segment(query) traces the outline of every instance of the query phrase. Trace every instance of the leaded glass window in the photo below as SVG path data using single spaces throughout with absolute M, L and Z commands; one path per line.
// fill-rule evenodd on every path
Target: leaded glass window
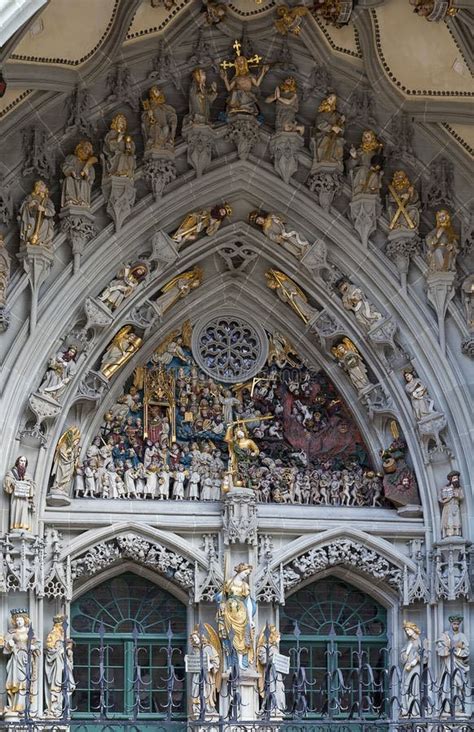
M 344 717 L 349 715 L 351 708 L 357 701 L 357 683 L 360 678 L 363 682 L 364 695 L 370 702 L 366 707 L 381 709 L 384 697 L 384 670 L 387 665 L 387 610 L 367 594 L 337 578 L 328 577 L 303 588 L 288 598 L 280 613 L 281 651 L 286 654 L 295 645 L 294 620 L 298 622 L 301 644 L 304 648 L 302 661 L 307 670 L 308 681 L 310 716 L 320 716 L 310 711 L 317 709 L 325 715 L 330 710 L 333 717 Z M 288 689 L 291 682 L 291 673 L 288 679 Z
M 165 647 L 168 641 L 167 633 L 170 623 L 173 634 L 171 643 L 178 650 L 173 659 L 178 679 L 175 689 L 174 713 L 185 715 L 186 708 L 185 691 L 184 656 L 186 644 L 186 607 L 177 598 L 144 578 L 129 572 L 107 581 L 79 597 L 71 606 L 71 632 L 74 643 L 74 672 L 77 685 L 73 700 L 76 717 L 87 719 L 97 714 L 99 704 L 98 675 L 99 657 L 98 650 L 100 625 L 104 625 L 105 661 L 107 679 L 113 680 L 108 691 L 109 717 L 119 719 L 129 717 L 134 703 L 133 689 L 134 667 L 133 655 L 134 647 L 134 626 L 138 633 L 138 641 L 140 648 L 139 661 L 144 687 L 140 692 L 141 719 L 145 720 L 163 717 L 166 700 L 167 665 Z

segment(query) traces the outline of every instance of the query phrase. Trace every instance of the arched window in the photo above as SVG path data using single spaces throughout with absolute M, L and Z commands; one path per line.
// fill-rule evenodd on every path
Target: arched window
M 359 700 L 360 687 L 357 682 L 361 679 L 364 698 L 361 711 L 369 716 L 383 705 L 384 693 L 383 669 L 387 666 L 387 610 L 370 596 L 337 578 L 329 577 L 303 588 L 289 597 L 280 614 L 281 649 L 284 654 L 295 646 L 294 621 L 298 622 L 301 646 L 305 649 L 302 654 L 302 664 L 306 668 L 308 680 L 308 701 L 311 716 L 327 715 L 330 708 L 333 717 L 347 716 Z
M 165 648 L 168 642 L 168 628 L 172 629 L 172 645 L 181 652 L 172 655 L 178 679 L 173 693 L 174 714 L 185 713 L 185 690 L 184 657 L 186 642 L 186 606 L 168 592 L 142 577 L 128 572 L 107 581 L 78 598 L 71 606 L 71 635 L 74 642 L 74 672 L 77 685 L 73 700 L 76 717 L 87 719 L 97 715 L 100 703 L 99 686 L 99 660 L 100 630 L 102 623 L 104 630 L 105 662 L 106 677 L 111 682 L 107 691 L 108 716 L 114 718 L 129 718 L 137 701 L 137 691 L 134 687 L 135 670 L 134 651 L 134 627 L 139 649 L 138 660 L 143 684 L 139 691 L 140 718 L 144 720 L 163 717 L 167 701 L 167 664 Z

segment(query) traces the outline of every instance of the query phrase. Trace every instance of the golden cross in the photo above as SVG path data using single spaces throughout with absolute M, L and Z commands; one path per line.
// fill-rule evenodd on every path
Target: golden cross
M 257 65 L 264 59 L 257 54 L 253 54 L 255 55 L 250 58 L 246 59 L 248 65 Z M 235 58 L 239 57 L 241 56 L 241 43 L 237 40 L 235 40 L 233 46 L 232 46 L 235 51 Z M 234 62 L 226 60 L 220 63 L 221 68 L 225 70 L 230 68 L 235 67 L 235 60 L 234 58 Z

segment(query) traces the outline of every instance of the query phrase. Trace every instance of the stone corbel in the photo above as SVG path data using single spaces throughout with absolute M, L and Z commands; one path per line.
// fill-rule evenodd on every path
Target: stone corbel
M 72 247 L 73 259 L 73 273 L 76 274 L 80 268 L 81 257 L 85 246 L 90 239 L 95 235 L 96 231 L 94 216 L 88 207 L 69 205 L 62 208 L 60 212 L 61 229 L 67 236 Z
M 385 391 L 383 387 L 380 383 L 375 384 L 371 384 L 359 393 L 359 398 L 362 404 L 366 406 L 371 420 L 374 418 L 375 414 L 393 414 L 393 403 L 391 397 Z
M 197 177 L 200 177 L 210 165 L 215 144 L 213 129 L 208 125 L 190 124 L 182 128 L 182 135 L 187 143 L 187 160 L 196 173 Z
M 378 195 L 361 193 L 353 197 L 350 206 L 350 213 L 353 224 L 360 237 L 363 246 L 367 248 L 370 235 L 376 231 L 377 223 L 382 211 L 381 203 Z
M 119 232 L 124 222 L 130 214 L 135 203 L 136 193 L 135 183 L 134 179 L 127 176 L 110 176 L 103 178 L 102 191 L 107 204 L 107 212 L 113 221 L 115 227 L 115 231 Z
M 439 271 L 434 272 L 428 272 L 426 277 L 427 289 L 427 297 L 429 302 L 435 310 L 437 316 L 440 348 L 442 353 L 445 353 L 445 319 L 447 308 L 455 293 L 454 283 L 456 278 L 456 273 L 453 271 Z
M 52 250 L 48 247 L 40 245 L 22 244 L 18 256 L 28 277 L 31 290 L 30 329 L 30 334 L 34 331 L 37 323 L 37 312 L 39 291 L 41 286 L 45 281 L 49 275 L 54 257 Z
M 395 264 L 400 274 L 401 285 L 404 293 L 406 293 L 407 287 L 407 276 L 411 258 L 420 252 L 420 242 L 417 232 L 406 230 L 394 230 L 389 232 L 386 250 L 386 254 Z
M 85 332 L 91 328 L 102 329 L 107 327 L 114 321 L 114 316 L 108 307 L 98 299 L 87 297 L 84 304 L 84 309 L 86 317 L 86 323 L 84 327 Z
M 323 309 L 316 314 L 310 321 L 308 324 L 309 329 L 318 336 L 322 345 L 328 353 L 333 340 L 337 337 L 345 335 L 345 328 L 341 321 L 338 319 L 327 310 Z
M 257 512 L 255 491 L 247 488 L 233 488 L 224 496 L 223 519 L 224 543 L 227 545 L 235 543 L 248 544 L 255 546 L 257 543 Z
M 93 370 L 89 370 L 78 385 L 77 391 L 73 401 L 85 400 L 92 401 L 99 401 L 104 395 L 109 388 L 109 381 L 99 372 Z
M 343 168 L 341 164 L 328 162 L 324 163 L 318 163 L 314 163 L 307 179 L 306 184 L 310 191 L 314 193 L 318 199 L 320 205 L 325 211 L 329 211 L 335 196 L 341 191 L 343 183 L 343 175 L 342 177 Z
M 152 247 L 152 251 L 149 257 L 149 262 L 156 262 L 156 270 L 155 275 L 165 270 L 167 266 L 171 265 L 178 259 L 179 255 L 176 242 L 167 234 L 161 230 L 154 233 L 151 243 Z
M 144 176 L 148 186 L 154 195 L 155 200 L 159 200 L 163 193 L 164 188 L 176 178 L 175 151 L 174 149 L 165 149 L 157 151 L 153 150 L 146 152 L 144 158 Z
M 298 169 L 298 155 L 304 144 L 303 137 L 297 132 L 286 132 L 282 131 L 273 135 L 270 140 L 270 152 L 273 159 L 274 169 L 287 185 L 291 178 Z
M 54 420 L 62 410 L 62 405 L 50 396 L 35 392 L 30 395 L 28 402 L 31 412 L 35 415 L 36 421 L 32 428 L 26 428 L 19 434 L 23 442 L 33 441 L 41 444 L 45 444 L 46 439 L 44 430 L 41 426 L 48 420 Z
M 128 316 L 127 320 L 134 325 L 145 331 L 145 334 L 160 321 L 162 314 L 158 305 L 151 300 L 147 300 L 140 305 L 132 309 Z
M 233 115 L 228 123 L 228 127 L 225 137 L 236 144 L 239 159 L 243 160 L 247 159 L 253 146 L 259 141 L 259 125 L 256 118 L 245 115 Z

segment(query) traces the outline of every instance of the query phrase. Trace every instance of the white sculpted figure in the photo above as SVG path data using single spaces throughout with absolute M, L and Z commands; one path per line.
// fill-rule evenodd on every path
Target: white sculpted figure
M 204 697 L 206 713 L 216 713 L 218 697 L 221 686 L 222 662 L 222 647 L 216 631 L 208 623 L 200 627 L 196 626 L 190 636 L 191 654 L 202 659 L 203 677 L 201 681 L 201 674 L 197 672 L 192 674 L 191 686 L 192 708 L 194 718 L 198 718 L 201 711 L 201 697 Z
M 337 285 L 339 291 L 342 297 L 342 302 L 345 309 L 353 312 L 358 323 L 367 331 L 382 319 L 382 314 L 378 312 L 366 297 L 362 290 L 343 278 Z
M 435 413 L 434 403 L 429 395 L 427 387 L 422 382 L 411 370 L 408 369 L 404 371 L 404 376 L 406 383 L 405 390 L 410 397 L 414 414 L 416 420 L 420 421 L 426 417 Z
M 442 538 L 449 538 L 455 536 L 462 536 L 461 510 L 460 505 L 464 497 L 459 477 L 460 473 L 457 471 L 451 471 L 447 477 L 448 484 L 442 487 L 439 492 L 439 501 L 442 507 L 441 522 L 441 534 Z
M 35 483 L 27 473 L 28 459 L 24 456 L 19 456 L 15 462 L 15 464 L 7 473 L 4 480 L 4 486 L 5 492 L 11 496 L 10 503 L 10 514 L 9 531 L 32 531 L 32 515 L 34 504 Z
M 270 625 L 267 630 L 265 628 L 260 634 L 257 646 L 257 670 L 259 674 L 258 685 L 260 696 L 263 697 L 266 691 L 270 699 L 270 711 L 273 716 L 283 713 L 286 708 L 285 687 L 283 675 L 275 667 L 275 657 L 279 652 L 280 634 L 274 625 Z
M 65 642 L 64 625 L 64 615 L 58 615 L 53 618 L 53 627 L 46 638 L 45 657 L 45 679 L 46 717 L 57 718 L 62 716 L 64 709 L 65 695 L 67 690 L 69 701 L 75 688 L 75 683 L 73 675 L 73 643 L 68 637 Z
M 439 686 L 440 694 L 441 714 L 457 717 L 466 715 L 466 698 L 468 694 L 468 683 L 470 650 L 468 638 L 460 629 L 463 617 L 459 615 L 449 616 L 450 629 L 442 633 L 441 637 L 436 642 L 437 655 L 440 659 L 440 677 Z
M 300 260 L 306 254 L 310 247 L 310 243 L 300 234 L 294 230 L 287 230 L 285 222 L 282 217 L 275 213 L 269 213 L 262 210 L 249 213 L 249 223 L 259 227 L 265 236 L 275 243 L 279 244 Z
M 417 717 L 420 713 L 420 701 L 421 679 L 422 669 L 426 662 L 425 654 L 420 636 L 422 632 L 414 622 L 404 621 L 404 630 L 408 641 L 401 651 L 402 672 L 401 689 L 401 709 L 400 713 L 402 717 L 412 716 Z
M 77 427 L 72 427 L 65 432 L 59 440 L 56 448 L 52 472 L 54 480 L 51 492 L 57 494 L 63 494 L 68 498 L 70 494 L 70 488 L 74 475 L 79 452 L 80 433 Z
M 13 609 L 11 613 L 12 625 L 3 641 L 3 653 L 7 656 L 5 689 L 7 697 L 7 703 L 4 710 L 4 718 L 15 718 L 24 714 L 26 701 L 27 677 L 30 676 L 30 697 L 29 702 L 30 714 L 34 715 L 37 711 L 38 701 L 38 660 L 40 653 L 40 643 L 33 635 L 29 640 L 30 618 L 27 609 Z M 31 663 L 29 663 L 27 650 L 31 641 Z
M 134 266 L 126 266 L 120 270 L 118 274 L 102 292 L 97 298 L 106 305 L 112 311 L 116 310 L 126 298 L 130 296 L 143 279 L 148 273 L 147 267 L 141 263 Z
M 39 393 L 57 399 L 62 395 L 71 379 L 77 371 L 76 367 L 77 349 L 73 346 L 68 346 L 66 350 L 62 350 L 57 353 L 54 358 L 50 360 L 46 373 L 38 390 Z

